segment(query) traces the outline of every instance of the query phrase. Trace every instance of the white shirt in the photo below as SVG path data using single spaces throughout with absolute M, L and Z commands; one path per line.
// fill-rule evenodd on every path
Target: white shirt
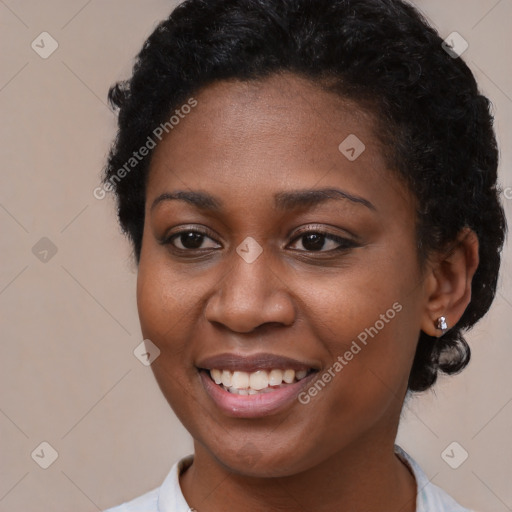
M 175 463 L 161 486 L 135 499 L 103 512 L 187 512 L 194 511 L 187 503 L 180 488 L 179 475 L 192 464 L 193 455 L 188 455 Z M 475 512 L 460 505 L 443 490 L 430 482 L 426 475 L 415 461 L 399 446 L 395 445 L 395 451 L 400 458 L 411 470 L 416 480 L 417 489 L 416 512 Z

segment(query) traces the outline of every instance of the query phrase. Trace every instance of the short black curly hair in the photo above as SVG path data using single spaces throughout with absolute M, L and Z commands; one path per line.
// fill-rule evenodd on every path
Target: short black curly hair
M 409 391 L 423 391 L 435 384 L 439 370 L 449 375 L 461 371 L 470 361 L 470 349 L 462 334 L 476 323 L 488 310 L 495 296 L 502 249 L 507 228 L 497 183 L 498 150 L 494 132 L 490 101 L 479 92 L 474 76 L 462 59 L 448 53 L 439 34 L 415 8 L 401 0 L 186 0 L 175 8 L 169 17 L 160 23 L 146 41 L 137 57 L 131 79 L 117 83 L 110 88 L 109 99 L 112 106 L 119 109 L 117 137 L 111 148 L 103 176 L 103 185 L 116 193 L 119 223 L 132 242 L 137 265 L 140 258 L 144 222 L 145 192 L 152 151 L 138 162 L 135 171 L 120 173 L 137 149 L 145 145 L 155 128 L 167 122 L 172 111 L 205 86 L 219 80 L 234 79 L 245 81 L 263 79 L 274 73 L 289 71 L 356 103 L 375 114 L 380 128 L 377 132 L 385 150 L 388 163 L 407 184 L 417 201 L 417 241 L 419 258 L 423 265 L 428 254 L 443 249 L 466 226 L 474 230 L 479 240 L 479 265 L 473 279 L 471 301 L 458 323 L 437 340 L 421 331 L 408 383 Z

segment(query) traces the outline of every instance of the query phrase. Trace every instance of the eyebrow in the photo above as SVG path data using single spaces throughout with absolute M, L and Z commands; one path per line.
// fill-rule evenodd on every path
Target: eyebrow
M 354 195 L 342 190 L 335 188 L 324 188 L 320 189 L 307 189 L 275 193 L 274 198 L 274 202 L 277 209 L 282 210 L 291 210 L 314 206 L 325 202 L 329 200 L 347 200 L 357 204 L 361 204 L 371 210 L 377 211 L 376 207 L 368 200 L 362 197 Z M 200 209 L 214 211 L 220 211 L 223 205 L 222 201 L 209 193 L 196 191 L 178 191 L 171 193 L 163 193 L 154 200 L 150 208 L 150 212 L 159 204 L 166 201 L 178 200 L 182 200 Z

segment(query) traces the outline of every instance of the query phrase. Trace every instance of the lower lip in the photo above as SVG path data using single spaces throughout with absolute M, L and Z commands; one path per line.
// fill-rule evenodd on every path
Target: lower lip
M 262 393 L 254 395 L 240 395 L 228 392 L 214 382 L 210 377 L 208 372 L 204 370 L 199 371 L 203 385 L 206 391 L 216 404 L 225 414 L 235 417 L 252 418 L 266 416 L 280 411 L 297 399 L 297 396 L 304 387 L 306 387 L 315 376 L 317 372 L 313 372 L 301 380 L 270 392 Z

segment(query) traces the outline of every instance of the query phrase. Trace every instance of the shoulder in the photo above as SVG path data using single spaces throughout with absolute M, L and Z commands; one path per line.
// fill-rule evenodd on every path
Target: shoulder
M 158 512 L 158 502 L 159 488 L 156 488 L 130 501 L 114 507 L 103 511 L 104 512 Z
M 416 512 L 475 512 L 464 507 L 458 503 L 444 490 L 432 483 L 416 461 L 399 446 L 395 445 L 395 451 L 402 461 L 408 465 L 415 477 L 417 485 L 417 495 Z
M 186 502 L 181 490 L 179 482 L 179 475 L 191 465 L 193 460 L 193 455 L 188 455 L 175 463 L 166 477 L 161 486 L 150 491 L 130 501 L 103 511 L 104 512 L 189 512 L 190 508 Z

